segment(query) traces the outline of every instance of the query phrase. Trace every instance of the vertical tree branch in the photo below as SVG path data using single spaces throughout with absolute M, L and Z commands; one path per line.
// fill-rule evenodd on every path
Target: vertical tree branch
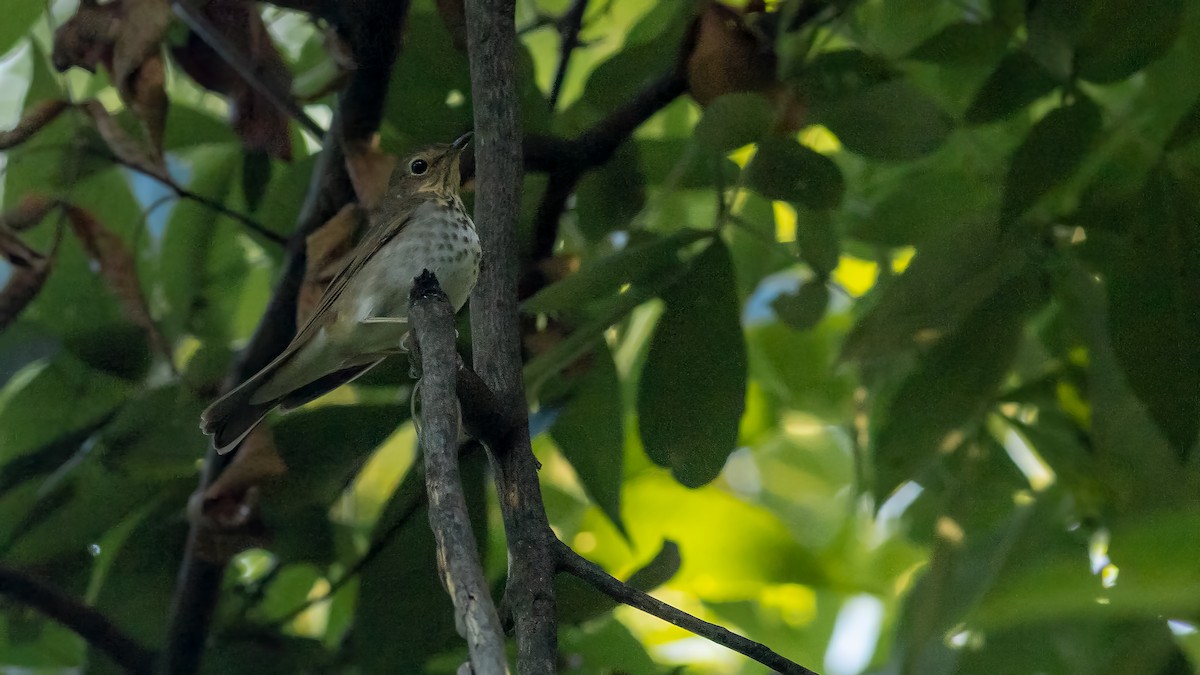
M 549 106 L 553 110 L 557 105 L 565 79 L 572 53 L 579 43 L 578 37 L 582 26 L 582 21 L 588 5 L 588 0 L 574 0 L 560 21 L 560 58 L 551 90 L 549 96 Z
M 419 441 L 423 450 L 430 523 L 436 540 L 439 570 L 443 583 L 455 604 L 457 630 L 468 642 L 472 671 L 477 675 L 503 675 L 507 670 L 504 635 L 478 555 L 478 546 L 471 525 L 458 467 L 459 404 L 456 397 L 457 355 L 455 347 L 454 312 L 432 273 L 425 271 L 416 280 L 410 294 L 409 319 L 415 341 L 414 357 L 419 359 L 421 372 L 422 427 Z
M 286 347 L 295 332 L 295 305 L 305 269 L 306 237 L 355 197 L 344 162 L 343 146 L 347 142 L 368 140 L 381 123 L 383 102 L 409 3 L 404 0 L 394 3 L 375 1 L 333 21 L 341 32 L 358 37 L 353 42 L 360 67 L 339 100 L 337 112 L 326 139 L 295 229 L 287 244 L 288 255 L 283 272 L 253 337 L 225 380 L 227 391 L 254 374 Z M 190 675 L 198 670 L 220 592 L 226 560 L 205 555 L 213 529 L 201 518 L 193 517 L 170 611 L 166 651 L 159 670 L 172 675 Z M 234 453 L 219 455 L 210 447 L 201 474 L 199 494 L 213 484 L 233 459 Z
M 530 446 L 522 373 L 517 310 L 518 257 L 515 236 L 522 178 L 522 143 L 515 83 L 514 0 L 469 0 L 465 3 L 476 142 L 476 220 L 483 249 L 483 266 L 471 302 L 475 370 L 496 395 L 499 407 L 513 420 L 513 432 L 509 446 L 492 448 L 499 497 L 509 546 L 509 569 L 505 599 L 514 619 L 518 650 L 518 672 L 529 675 L 555 673 L 557 642 L 554 597 L 552 587 L 555 564 L 553 546 L 554 536 L 547 521 L 538 482 L 537 465 Z

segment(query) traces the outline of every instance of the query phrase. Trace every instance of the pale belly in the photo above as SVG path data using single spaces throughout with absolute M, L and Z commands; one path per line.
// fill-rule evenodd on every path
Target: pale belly
M 434 273 L 456 312 L 465 304 L 477 280 L 481 253 L 478 236 L 468 221 L 450 212 L 433 217 L 422 217 L 418 213 L 415 221 L 373 256 L 350 283 L 343 296 L 352 305 L 345 308 L 360 322 L 365 319 L 383 317 L 402 318 L 407 316 L 410 289 L 414 278 L 426 269 Z

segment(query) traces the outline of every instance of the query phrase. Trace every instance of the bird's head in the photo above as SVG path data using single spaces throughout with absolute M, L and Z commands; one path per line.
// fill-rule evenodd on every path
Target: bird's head
M 462 153 L 469 144 L 473 134 L 468 132 L 450 144 L 436 144 L 424 147 L 408 156 L 396 165 L 389 182 L 388 192 L 393 195 L 405 196 L 427 195 L 450 199 L 458 195 L 461 182 L 460 161 Z

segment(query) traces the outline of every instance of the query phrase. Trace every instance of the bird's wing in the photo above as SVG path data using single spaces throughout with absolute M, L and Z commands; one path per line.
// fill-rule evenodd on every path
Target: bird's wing
M 410 223 L 417 208 L 406 209 L 404 216 L 387 223 L 380 223 L 371 227 L 361 241 L 356 245 L 348 262 L 334 277 L 326 288 L 319 303 L 305 324 L 297 333 L 291 345 L 300 345 L 307 341 L 329 318 L 330 308 L 345 289 L 346 285 L 371 258 Z

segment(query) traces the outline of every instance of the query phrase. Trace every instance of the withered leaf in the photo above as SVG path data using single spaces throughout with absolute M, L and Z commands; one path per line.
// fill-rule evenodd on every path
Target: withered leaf
M 74 205 L 67 205 L 66 211 L 72 230 L 84 246 L 85 251 L 98 265 L 100 274 L 109 289 L 115 296 L 129 319 L 146 333 L 152 347 L 171 364 L 172 358 L 170 349 L 152 318 L 138 279 L 135 259 L 121 239 L 90 213 Z
M 52 266 L 54 252 L 49 256 L 44 255 L 28 246 L 16 236 L 15 232 L 0 224 L 0 253 L 11 265 L 11 272 L 8 280 L 0 292 L 0 332 L 4 331 L 19 315 L 37 295 L 43 286 Z
M 286 162 L 292 158 L 291 136 L 288 117 L 239 75 L 196 33 L 191 32 L 183 45 L 171 49 L 176 61 L 199 85 L 229 97 L 232 125 L 248 150 L 265 152 Z M 275 47 L 255 3 L 249 3 L 238 0 L 211 0 L 196 10 L 220 31 L 221 35 L 253 64 L 254 71 L 277 96 L 285 98 L 291 95 L 292 75 Z
M 250 489 L 286 472 L 287 468 L 275 445 L 273 434 L 269 428 L 261 425 L 249 434 L 227 468 L 204 492 L 204 513 L 210 515 L 215 511 L 225 510 L 218 505 L 231 501 L 240 502 Z
M 348 144 L 345 151 L 347 169 L 359 203 L 369 211 L 377 207 L 385 193 L 389 179 L 397 161 L 395 157 L 379 150 L 379 138 L 377 133 L 369 142 L 357 142 Z
M 61 112 L 69 106 L 69 102 L 58 99 L 52 99 L 39 102 L 28 110 L 13 129 L 5 131 L 0 131 L 0 150 L 6 150 L 14 147 L 26 141 L 42 128 L 58 117 Z
M 161 155 L 152 151 L 124 130 L 115 118 L 111 116 L 99 101 L 92 99 L 83 103 L 82 107 L 92 119 L 102 138 L 108 147 L 119 160 L 133 168 L 152 176 L 170 185 L 174 184 L 168 173 Z

